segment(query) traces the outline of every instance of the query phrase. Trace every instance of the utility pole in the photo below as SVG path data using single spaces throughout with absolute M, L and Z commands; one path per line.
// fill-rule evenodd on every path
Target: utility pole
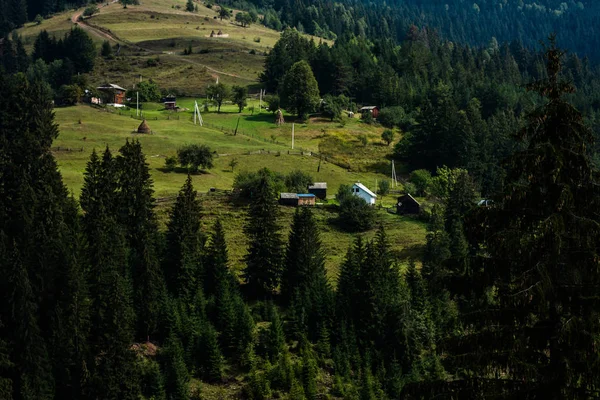
M 292 144 L 291 148 L 294 149 L 294 123 L 292 125 Z
M 136 92 L 136 98 L 137 96 L 136 105 L 136 116 L 139 116 L 139 92 Z

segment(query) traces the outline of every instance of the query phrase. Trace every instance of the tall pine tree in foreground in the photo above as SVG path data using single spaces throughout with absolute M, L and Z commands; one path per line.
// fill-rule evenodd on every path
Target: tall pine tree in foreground
M 202 234 L 200 228 L 201 207 L 196 192 L 193 187 L 191 176 L 189 175 L 179 193 L 175 204 L 170 212 L 170 219 L 167 225 L 165 261 L 164 273 L 170 292 L 174 295 L 189 300 L 193 298 L 201 282 L 201 255 L 203 244 Z
M 600 397 L 600 359 L 598 351 L 600 332 L 600 270 L 598 266 L 598 253 L 600 240 L 598 175 L 587 154 L 592 144 L 592 136 L 580 113 L 564 99 L 565 95 L 574 91 L 571 85 L 561 80 L 561 59 L 564 54 L 552 42 L 547 51 L 547 79 L 533 84 L 528 88 L 543 97 L 545 103 L 528 115 L 528 123 L 518 136 L 527 146 L 511 158 L 503 191 L 492 208 L 479 210 L 469 227 L 481 252 L 475 260 L 471 286 L 480 288 L 487 307 L 463 316 L 463 325 L 469 328 L 453 343 L 451 365 L 456 370 L 466 371 L 444 387 L 458 397 L 532 398 L 539 399 L 591 398 Z
M 145 340 L 158 331 L 159 322 L 165 299 L 165 291 L 164 280 L 160 266 L 157 246 L 158 230 L 154 209 L 153 184 L 150 174 L 148 164 L 145 159 L 140 142 L 136 140 L 131 142 L 127 140 L 126 144 L 119 150 L 120 154 L 117 158 L 119 198 L 119 221 L 125 231 L 125 235 L 129 250 L 129 263 L 133 280 L 134 308 L 136 316 L 136 338 Z
M 281 286 L 282 297 L 289 303 L 293 303 L 294 308 L 302 312 L 306 317 L 302 323 L 302 334 L 308 334 L 311 339 L 316 340 L 320 332 L 320 328 L 329 329 L 332 311 L 332 292 L 326 274 L 323 252 L 318 230 L 312 212 L 309 208 L 296 209 L 293 220 L 287 248 Z
M 247 223 L 244 230 L 249 241 L 248 253 L 245 258 L 246 264 L 243 274 L 248 286 L 249 292 L 258 297 L 270 296 L 279 284 L 281 273 L 283 253 L 283 244 L 277 221 L 277 204 L 275 198 L 275 191 L 272 180 L 268 173 L 264 170 L 259 172 L 260 176 L 258 180 L 249 210 Z

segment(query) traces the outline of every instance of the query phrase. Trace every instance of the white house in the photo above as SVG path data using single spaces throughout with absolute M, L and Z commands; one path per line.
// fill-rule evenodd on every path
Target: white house
M 359 182 L 356 182 L 352 187 L 352 193 L 357 196 L 363 199 L 370 205 L 374 205 L 377 197 L 378 196 L 366 187 L 366 186 Z

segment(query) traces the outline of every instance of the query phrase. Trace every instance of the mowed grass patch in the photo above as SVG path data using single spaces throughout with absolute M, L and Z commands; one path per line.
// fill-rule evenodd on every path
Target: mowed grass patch
M 338 214 L 334 207 L 328 206 L 318 206 L 313 208 L 314 216 L 320 231 L 325 257 L 325 262 L 330 281 L 335 284 L 347 251 L 360 234 L 366 241 L 374 238 L 379 225 L 383 226 L 388 236 L 392 253 L 399 266 L 407 264 L 409 259 L 419 256 L 422 252 L 426 234 L 426 225 L 422 222 L 411 218 L 390 214 L 383 210 L 378 210 L 376 214 L 377 224 L 369 231 L 357 234 L 345 232 L 338 227 L 336 220 Z M 221 219 L 225 230 L 225 234 L 228 246 L 230 262 L 233 269 L 239 276 L 244 267 L 244 257 L 247 253 L 248 243 L 243 231 L 247 218 L 247 205 L 238 203 L 231 196 L 211 193 L 202 193 L 200 197 L 203 209 L 202 225 L 205 232 L 210 232 L 216 219 Z M 293 216 L 296 210 L 294 207 L 278 206 L 277 216 L 281 234 L 287 243 L 289 237 Z M 164 224 L 168 218 L 168 211 L 171 205 L 161 205 L 159 213 Z
M 177 149 L 187 144 L 205 144 L 215 151 L 214 167 L 204 173 L 194 175 L 194 183 L 199 191 L 207 191 L 212 187 L 223 189 L 231 189 L 235 174 L 231 172 L 230 162 L 234 157 L 238 162 L 235 171 L 255 171 L 264 167 L 280 173 L 288 173 L 294 170 L 300 170 L 311 174 L 315 181 L 323 181 L 328 183 L 330 196 L 334 196 L 341 184 L 351 184 L 359 180 L 374 190 L 376 180 L 386 179 L 386 175 L 370 172 L 349 171 L 326 161 L 320 161 L 317 157 L 295 153 L 288 154 L 289 147 L 240 134 L 236 136 L 212 129 L 195 125 L 191 120 L 191 113 L 182 113 L 172 114 L 169 120 L 164 119 L 158 105 L 154 105 L 154 110 L 146 110 L 149 124 L 154 133 L 149 135 L 134 133 L 141 121 L 124 115 L 86 106 L 80 106 L 56 109 L 56 121 L 59 125 L 60 135 L 54 144 L 55 154 L 67 185 L 78 196 L 83 182 L 83 172 L 92 150 L 103 151 L 107 144 L 115 154 L 127 139 L 137 139 L 141 142 L 152 172 L 158 197 L 175 195 L 185 180 L 186 173 L 168 172 L 163 170 L 165 158 L 176 154 Z M 153 115 L 161 115 L 161 119 L 153 120 Z M 204 119 L 211 121 L 211 113 Z

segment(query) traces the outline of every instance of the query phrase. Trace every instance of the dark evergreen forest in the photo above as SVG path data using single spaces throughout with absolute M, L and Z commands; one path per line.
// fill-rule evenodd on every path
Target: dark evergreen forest
M 562 61 L 573 62 L 551 43 L 542 55 L 530 55 L 531 64 L 511 63 L 515 79 L 536 78 L 523 88 L 537 100 L 522 110 L 519 122 L 506 125 L 501 130 L 511 151 L 497 164 L 499 184 L 490 189 L 493 206 L 474 207 L 478 178 L 464 169 L 450 169 L 438 202 L 430 217 L 425 255 L 401 269 L 392 255 L 386 233 L 381 227 L 372 241 L 357 238 L 347 251 L 336 283 L 327 279 L 318 226 L 310 208 L 298 208 L 288 238 L 282 234 L 278 219 L 275 186 L 269 171 L 259 171 L 243 229 L 250 246 L 240 278 L 229 269 L 227 242 L 220 220 L 207 231 L 201 228 L 202 203 L 188 178 L 169 213 L 166 231 L 158 230 L 152 181 L 140 142 L 127 140 L 120 149 L 98 149 L 88 161 L 79 202 L 67 192 L 50 148 L 59 131 L 53 120 L 51 87 L 38 76 L 0 73 L 0 267 L 0 399 L 202 399 L 201 387 L 190 392 L 191 377 L 210 383 L 222 382 L 226 370 L 244 377 L 242 396 L 247 399 L 387 399 L 472 398 L 587 399 L 600 397 L 598 361 L 600 271 L 598 267 L 600 197 L 597 170 L 592 159 L 593 133 L 573 103 L 572 66 L 562 70 Z M 422 97 L 433 118 L 456 113 L 453 94 L 436 84 L 434 98 Z M 496 107 L 489 116 L 467 101 L 465 112 L 457 112 L 470 123 L 495 121 Z M 482 55 L 465 50 L 455 57 L 475 63 Z

